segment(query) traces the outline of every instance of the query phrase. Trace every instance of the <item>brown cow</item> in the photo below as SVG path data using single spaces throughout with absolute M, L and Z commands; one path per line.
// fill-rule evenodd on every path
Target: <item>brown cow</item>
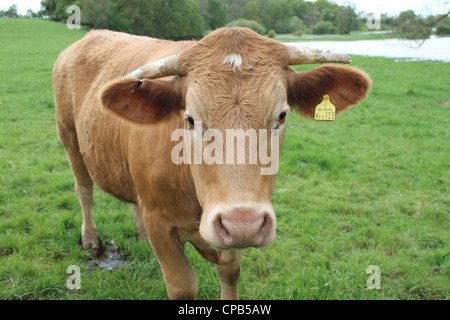
M 350 62 L 349 57 L 305 48 L 297 49 L 263 37 L 246 28 L 221 28 L 199 41 L 174 42 L 107 31 L 92 31 L 61 54 L 54 66 L 53 77 L 56 111 L 57 130 L 75 177 L 75 188 L 83 212 L 82 237 L 83 249 L 92 248 L 95 256 L 99 248 L 96 227 L 92 219 L 93 183 L 119 199 L 133 204 L 137 233 L 150 241 L 163 272 L 169 299 L 196 298 L 198 281 L 184 254 L 184 243 L 191 242 L 203 257 L 214 263 L 221 281 L 221 299 L 238 299 L 237 282 L 240 271 L 240 248 L 269 245 L 275 238 L 275 215 L 270 198 L 275 184 L 275 174 L 261 174 L 261 169 L 269 166 L 263 162 L 240 164 L 200 163 L 194 162 L 176 164 L 170 155 L 179 142 L 170 138 L 176 129 L 185 129 L 185 151 L 194 149 L 193 144 L 199 141 L 203 152 L 213 141 L 203 138 L 199 123 L 206 130 L 213 129 L 222 134 L 231 129 L 258 130 L 260 141 L 267 142 L 267 150 L 271 150 L 272 141 L 280 141 L 275 150 L 280 152 L 286 129 L 285 117 L 292 106 L 304 116 L 312 118 L 316 104 L 321 102 L 324 94 L 328 94 L 338 113 L 366 98 L 371 81 L 365 73 L 355 68 L 333 65 L 321 66 L 307 72 L 297 72 L 288 65 L 331 62 Z M 260 130 L 269 130 L 264 139 Z M 274 135 L 280 140 L 271 140 Z M 244 156 L 248 161 L 249 151 Z

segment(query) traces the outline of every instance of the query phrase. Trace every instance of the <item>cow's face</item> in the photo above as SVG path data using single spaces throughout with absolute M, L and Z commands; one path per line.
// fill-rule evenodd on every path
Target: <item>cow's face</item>
M 270 197 L 274 188 L 280 153 L 286 130 L 286 114 L 290 113 L 287 94 L 288 52 L 284 46 L 276 42 L 267 43 L 261 39 L 255 39 L 253 34 L 242 34 L 235 30 L 230 29 L 225 32 L 214 34 L 203 40 L 201 44 L 186 51 L 180 58 L 187 75 L 185 79 L 185 126 L 188 131 L 187 148 L 191 150 L 191 170 L 198 198 L 203 210 L 200 226 L 200 235 L 215 247 L 219 249 L 269 245 L 275 237 L 275 215 Z M 195 161 L 195 144 L 202 146 L 203 162 Z M 271 54 L 273 58 L 267 63 L 266 57 Z
M 269 89 L 258 93 L 253 90 L 249 92 L 248 87 L 267 84 L 261 79 L 248 79 L 234 82 L 224 81 L 220 84 L 221 88 L 208 88 L 203 85 L 209 81 L 207 77 L 188 86 L 186 97 L 186 108 L 184 114 L 187 137 L 183 140 L 190 151 L 190 164 L 198 198 L 203 210 L 200 226 L 200 234 L 217 248 L 242 247 L 267 245 L 273 241 L 275 233 L 275 216 L 270 198 L 274 188 L 280 153 L 286 130 L 286 114 L 291 111 L 287 104 L 286 87 L 280 80 L 269 75 L 265 81 L 273 80 Z M 202 157 L 201 161 L 196 161 L 196 152 Z
M 171 82 L 152 80 L 123 79 L 110 84 L 103 92 L 103 105 L 117 114 L 136 122 L 151 123 L 163 118 L 165 113 L 178 110 L 184 122 L 184 145 L 199 201 L 203 209 L 200 225 L 200 235 L 217 249 L 241 248 L 268 245 L 274 240 L 276 220 L 270 197 L 274 188 L 280 153 L 286 130 L 286 116 L 294 106 L 305 116 L 312 117 L 316 105 L 321 102 L 324 94 L 328 94 L 339 112 L 356 103 L 366 96 L 371 82 L 364 73 L 354 68 L 335 66 L 323 66 L 300 74 L 289 67 L 289 51 L 283 44 L 266 39 L 247 29 L 219 29 L 181 54 L 178 61 L 182 75 Z

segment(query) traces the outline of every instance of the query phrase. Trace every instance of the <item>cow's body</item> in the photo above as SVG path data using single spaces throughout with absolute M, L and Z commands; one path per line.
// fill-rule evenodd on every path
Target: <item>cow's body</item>
M 64 51 L 55 64 L 53 76 L 58 134 L 65 148 L 76 182 L 76 189 L 83 213 L 82 239 L 84 248 L 98 250 L 99 244 L 91 213 L 93 183 L 119 199 L 136 205 L 135 214 L 137 230 L 145 237 L 147 233 L 164 274 L 170 298 L 195 298 L 197 290 L 196 278 L 183 253 L 184 243 L 190 241 L 205 258 L 215 263 L 222 283 L 222 298 L 237 298 L 236 283 L 240 268 L 238 251 L 231 247 L 226 251 L 219 250 L 199 232 L 200 222 L 207 198 L 199 197 L 199 187 L 188 164 L 174 164 L 171 158 L 171 151 L 177 142 L 171 142 L 171 133 L 178 128 L 184 128 L 183 114 L 186 107 L 171 109 L 150 124 L 136 124 L 104 110 L 100 97 L 100 89 L 113 80 L 119 79 L 141 66 L 170 55 L 182 52 L 197 45 L 194 41 L 173 42 L 106 31 L 91 31 L 82 39 Z M 173 84 L 180 93 L 181 105 L 186 102 L 187 83 Z M 274 178 L 268 182 L 261 180 L 259 184 L 268 184 L 267 190 L 262 197 L 268 198 L 273 190 Z M 249 212 L 238 212 L 239 217 L 249 220 Z M 288 80 L 282 80 L 278 86 L 285 89 Z M 272 217 L 265 211 L 264 222 Z M 257 201 L 255 196 L 249 196 L 248 201 Z M 257 245 L 267 245 L 263 240 Z M 234 201 L 232 197 L 222 201 Z M 246 196 L 238 190 L 244 200 Z
M 63 52 L 55 65 L 54 72 L 55 95 L 57 107 L 56 112 L 58 126 L 70 131 L 77 132 L 79 148 L 91 177 L 98 186 L 121 200 L 137 204 L 136 178 L 131 171 L 134 166 L 130 161 L 137 164 L 144 159 L 151 160 L 152 172 L 155 176 L 153 183 L 157 183 L 173 177 L 177 181 L 181 180 L 173 174 L 181 171 L 187 171 L 179 174 L 188 175 L 189 169 L 184 166 L 170 167 L 170 147 L 165 140 L 158 140 L 179 127 L 183 127 L 179 117 L 168 118 L 152 126 L 136 126 L 102 110 L 98 96 L 98 90 L 111 80 L 122 77 L 130 71 L 149 62 L 161 58 L 166 54 L 177 53 L 193 43 L 189 42 L 170 42 L 106 31 L 91 32 L 81 40 Z M 142 137 L 138 140 L 129 139 L 136 136 Z
M 54 84 L 57 126 L 59 135 L 67 151 L 72 168 L 77 179 L 77 191 L 82 193 L 83 183 L 87 181 L 88 189 L 86 193 L 90 193 L 90 178 L 100 188 L 121 200 L 140 206 L 147 206 L 153 214 L 146 216 L 150 224 L 162 229 L 157 232 L 166 233 L 176 232 L 180 239 L 172 243 L 176 245 L 190 241 L 207 257 L 214 262 L 220 262 L 216 250 L 208 250 L 209 246 L 199 237 L 198 226 L 201 212 L 188 164 L 174 165 L 171 160 L 171 151 L 176 142 L 169 142 L 172 131 L 183 126 L 180 113 L 174 114 L 151 126 L 137 126 L 102 110 L 98 96 L 98 89 L 111 80 L 122 77 L 132 70 L 164 56 L 180 52 L 194 42 L 173 42 L 106 31 L 96 31 L 90 33 L 81 40 L 63 52 L 54 67 Z M 98 249 L 98 240 L 94 237 L 83 243 L 85 248 Z M 158 242 L 154 241 L 153 246 L 158 246 Z M 82 159 L 78 156 L 78 152 L 82 155 Z M 145 195 L 144 199 L 137 195 Z M 185 297 L 193 297 L 190 293 Z M 184 298 L 175 294 L 174 297 Z M 151 210 L 155 207 L 161 210 Z

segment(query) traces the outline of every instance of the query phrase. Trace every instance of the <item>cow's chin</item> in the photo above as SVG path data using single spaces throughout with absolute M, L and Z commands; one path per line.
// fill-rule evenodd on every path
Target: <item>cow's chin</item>
M 237 206 L 221 205 L 215 206 L 208 210 L 206 209 L 203 213 L 200 225 L 200 236 L 213 247 L 218 250 L 241 249 L 251 247 L 262 247 L 271 244 L 275 238 L 276 220 L 272 205 L 262 204 L 254 205 L 241 205 Z

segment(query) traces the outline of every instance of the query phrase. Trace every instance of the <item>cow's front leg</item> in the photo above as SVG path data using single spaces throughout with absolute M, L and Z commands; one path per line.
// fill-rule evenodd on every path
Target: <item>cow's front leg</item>
M 145 225 L 150 242 L 154 252 L 157 258 L 163 273 L 168 295 L 171 300 L 178 299 L 195 299 L 197 294 L 198 286 L 196 276 L 184 254 L 184 243 L 181 241 L 175 228 L 171 226 L 169 221 L 165 220 L 163 215 L 162 210 L 154 210 L 146 213 L 144 208 L 143 212 Z
M 232 251 L 226 251 L 220 252 L 219 263 L 215 266 L 221 282 L 221 300 L 237 300 L 239 299 L 237 287 L 237 281 L 239 277 L 240 273 L 240 251 L 236 250 Z

